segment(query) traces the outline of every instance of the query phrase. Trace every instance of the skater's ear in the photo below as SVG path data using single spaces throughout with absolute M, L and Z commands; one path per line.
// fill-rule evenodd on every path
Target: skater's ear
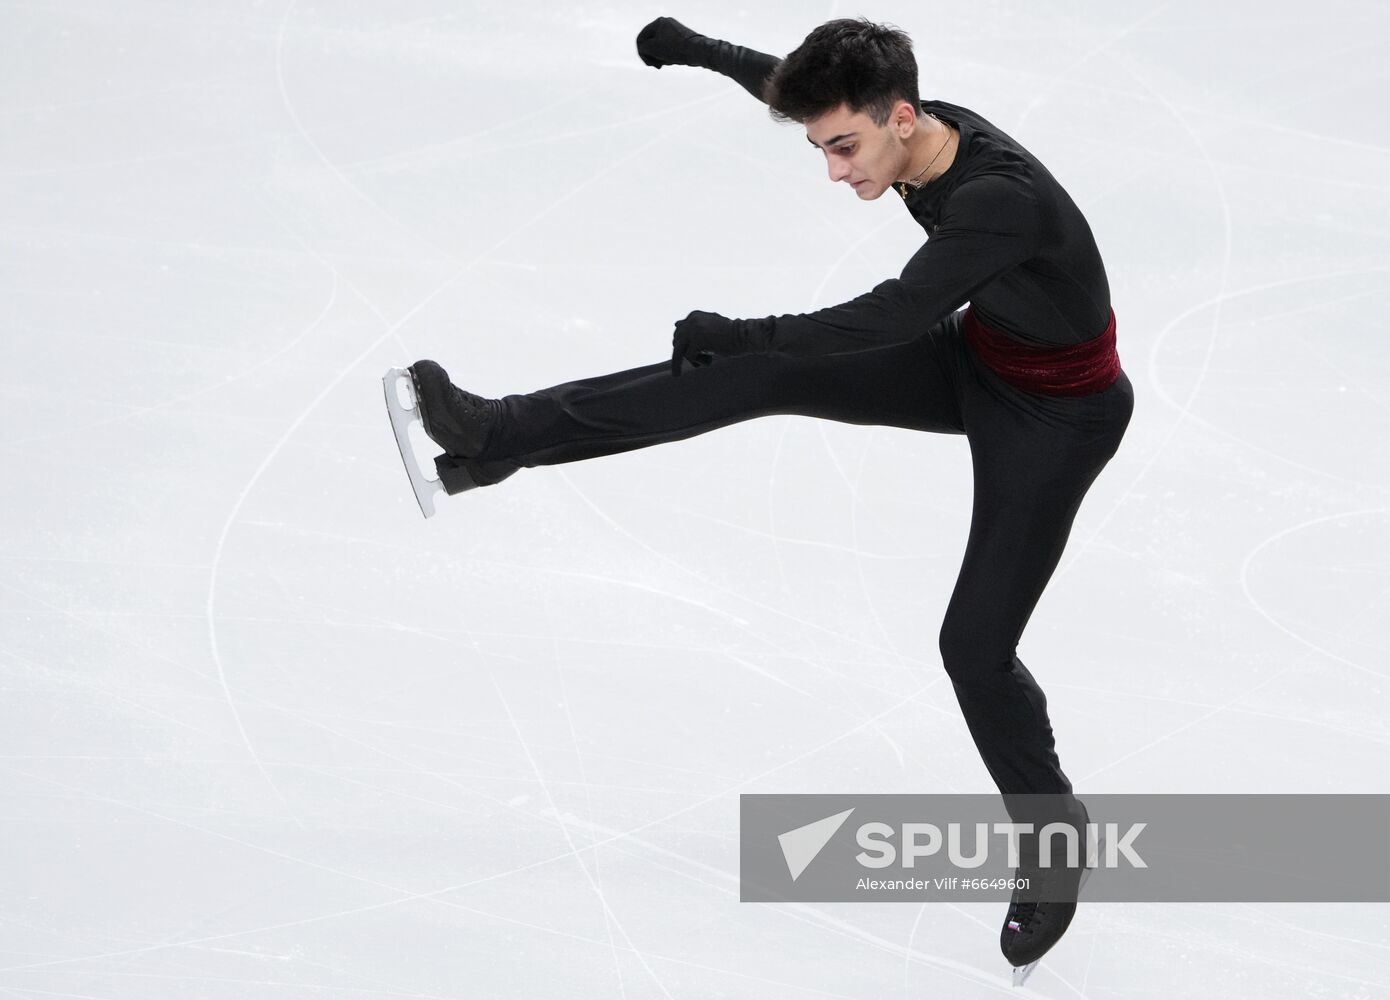
M 894 105 L 888 122 L 888 126 L 898 138 L 906 140 L 914 133 L 924 117 L 919 108 L 914 106 L 905 100 L 900 100 Z

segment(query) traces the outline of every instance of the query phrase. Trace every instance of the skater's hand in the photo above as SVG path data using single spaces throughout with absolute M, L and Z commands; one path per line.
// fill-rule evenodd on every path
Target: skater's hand
M 743 353 L 734 321 L 717 313 L 695 310 L 675 325 L 671 366 L 672 376 L 680 376 L 683 359 L 697 366 L 710 365 L 715 356 Z
M 670 17 L 659 17 L 641 29 L 636 40 L 637 51 L 644 64 L 658 69 L 669 64 L 692 65 L 691 57 L 697 49 L 693 42 L 703 36 Z

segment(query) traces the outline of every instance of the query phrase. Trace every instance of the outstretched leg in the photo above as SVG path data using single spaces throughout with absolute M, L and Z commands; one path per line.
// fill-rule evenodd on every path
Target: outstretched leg
M 674 378 L 666 362 L 566 383 L 527 394 L 457 404 L 470 410 L 458 422 L 482 415 L 487 428 L 475 447 L 451 449 L 446 439 L 435 438 L 451 454 L 439 460 L 442 475 L 452 466 L 476 485 L 490 485 L 523 467 L 567 463 L 688 438 L 740 421 L 768 415 L 795 414 L 860 424 L 877 424 L 951 433 L 963 432 L 954 374 L 959 338 L 942 336 L 940 325 L 915 341 L 857 353 L 805 358 L 759 355 L 722 358 L 707 366 L 687 368 Z M 424 410 L 445 408 L 448 380 L 444 376 L 441 389 L 423 385 Z

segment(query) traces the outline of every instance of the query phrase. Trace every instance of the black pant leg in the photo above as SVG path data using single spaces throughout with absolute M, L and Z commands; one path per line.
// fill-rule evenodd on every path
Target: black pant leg
M 1080 399 L 1044 399 L 1009 388 L 992 375 L 981 371 L 979 380 L 965 399 L 965 420 L 974 471 L 974 506 L 965 556 L 941 631 L 941 654 L 974 741 L 998 789 L 1005 794 L 1070 793 L 1071 785 L 1060 765 L 1043 692 L 1016 653 L 1020 637 L 1063 552 L 1074 519 L 1085 493 L 1117 448 L 1133 409 L 1132 389 L 1126 376 L 1102 393 Z
M 704 367 L 687 366 L 679 377 L 672 376 L 666 362 L 562 384 L 528 394 L 503 397 L 502 418 L 477 461 L 508 462 L 527 467 L 576 461 L 687 438 L 744 420 L 771 415 L 795 414 L 851 423 L 885 425 L 954 433 L 963 430 L 950 360 L 941 356 L 951 343 L 931 333 L 915 341 L 857 353 L 804 358 L 760 355 L 721 358 Z

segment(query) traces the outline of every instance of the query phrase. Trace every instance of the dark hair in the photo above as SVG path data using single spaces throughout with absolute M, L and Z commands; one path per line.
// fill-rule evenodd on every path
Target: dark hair
M 917 66 L 909 36 L 900 29 L 862 19 L 834 19 L 815 28 L 798 47 L 783 60 L 768 79 L 764 93 L 772 117 L 778 121 L 804 123 L 846 103 L 852 112 L 865 112 L 880 126 L 887 124 L 894 104 L 903 99 L 919 109 Z

